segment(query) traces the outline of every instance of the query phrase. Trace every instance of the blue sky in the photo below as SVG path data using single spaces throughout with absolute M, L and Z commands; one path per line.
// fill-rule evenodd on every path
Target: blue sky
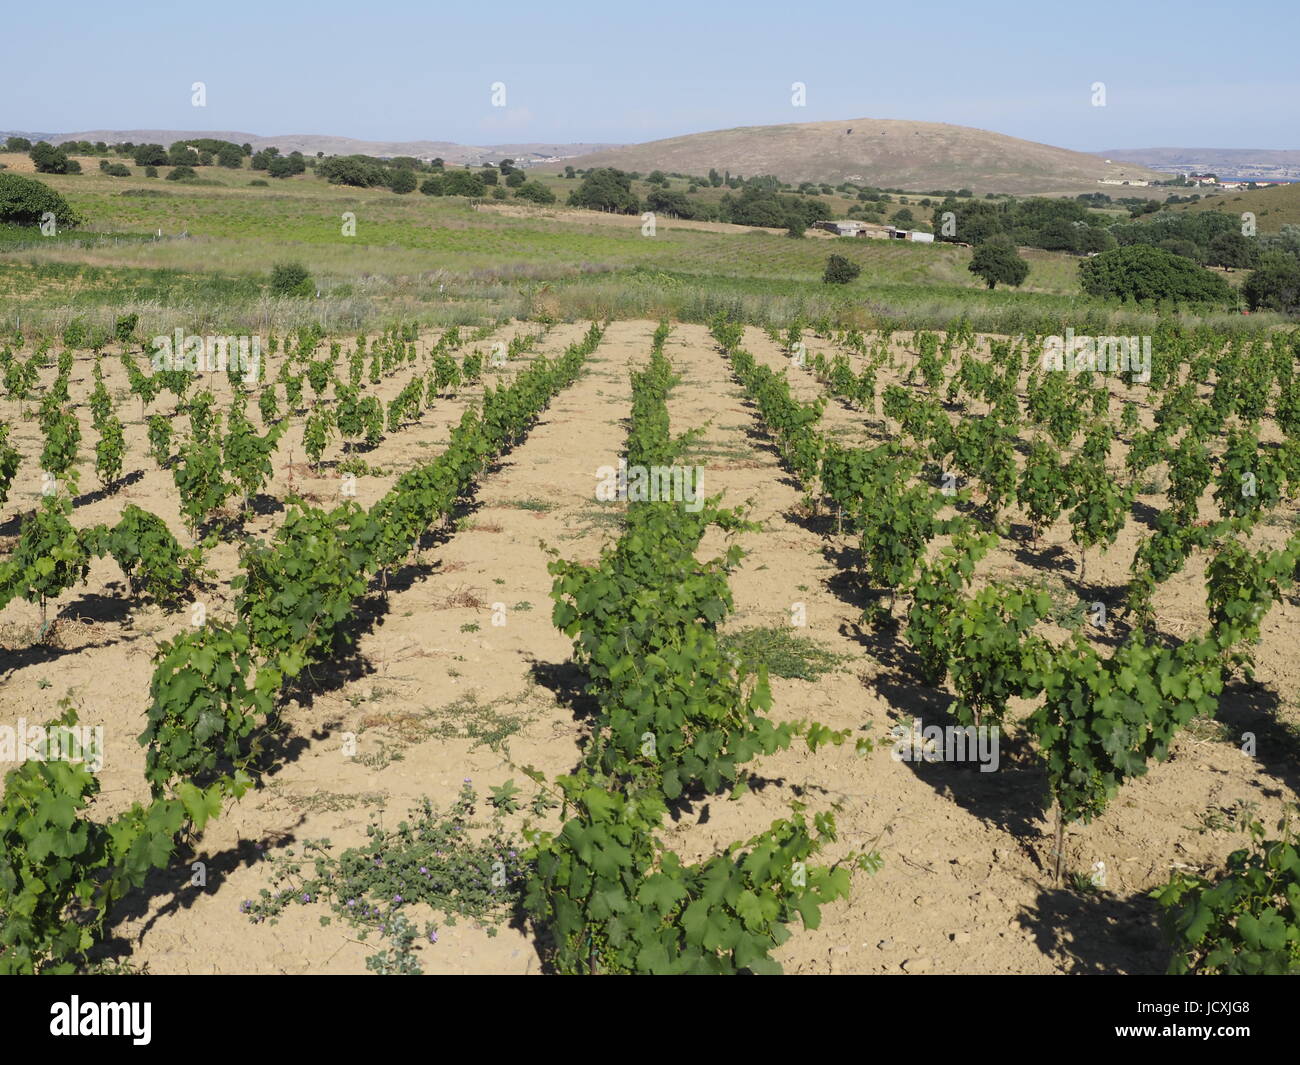
M 0 77 L 0 128 L 60 132 L 88 129 L 164 128 L 334 134 L 370 139 L 433 139 L 475 144 L 541 141 L 640 141 L 730 126 L 872 117 L 939 121 L 982 128 L 1081 150 L 1162 146 L 1300 148 L 1300 5 L 1290 2 L 1256 7 L 1192 0 L 1178 5 L 1100 0 L 1085 5 L 1002 1 L 877 5 L 858 2 L 563 4 L 497 0 L 444 7 L 404 0 L 381 3 L 285 0 L 207 4 L 62 0 L 54 16 L 42 5 L 10 5 Z M 207 107 L 191 106 L 191 84 L 206 83 Z M 791 106 L 791 83 L 807 85 L 806 107 Z M 491 106 L 493 82 L 505 83 L 506 107 Z M 1106 86 L 1106 107 L 1091 106 L 1095 81 Z

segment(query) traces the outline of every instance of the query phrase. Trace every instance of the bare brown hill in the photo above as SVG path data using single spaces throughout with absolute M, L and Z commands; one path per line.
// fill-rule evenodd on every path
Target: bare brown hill
M 1099 180 L 1158 180 L 1167 176 L 1140 165 L 1120 162 L 1110 164 L 1095 156 L 978 129 L 937 123 L 857 118 L 843 121 L 744 127 L 696 134 L 609 149 L 565 161 L 569 165 L 585 167 L 610 166 L 644 173 L 655 169 L 702 176 L 711 168 L 746 175 L 773 174 L 786 181 L 851 182 L 920 191 L 968 188 L 978 193 L 990 192 L 1062 194 L 1104 190 Z

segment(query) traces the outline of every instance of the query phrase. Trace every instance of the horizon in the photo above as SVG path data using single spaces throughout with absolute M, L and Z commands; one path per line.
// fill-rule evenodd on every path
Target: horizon
M 718 130 L 868 117 L 964 126 L 1084 152 L 1213 145 L 1218 150 L 1286 150 L 1300 143 L 1300 119 L 1288 105 L 1300 87 L 1288 49 L 1300 32 L 1300 12 L 1272 12 L 1284 24 L 1251 46 L 1249 73 L 1227 69 L 1214 6 L 1199 0 L 1183 8 L 1178 19 L 1107 0 L 1081 16 L 1035 9 L 1031 24 L 1015 0 L 999 0 L 978 14 L 943 0 L 919 23 L 904 12 L 864 13 L 838 1 L 813 16 L 806 36 L 752 33 L 765 17 L 791 18 L 788 10 L 763 2 L 739 14 L 662 4 L 648 29 L 637 12 L 602 12 L 599 26 L 572 15 L 558 22 L 510 0 L 494 11 L 489 29 L 477 13 L 431 13 L 401 0 L 389 11 L 360 13 L 334 0 L 308 5 L 292 0 L 272 11 L 237 0 L 220 10 L 111 11 L 73 0 L 59 32 L 63 52 L 152 57 L 147 65 L 133 60 L 107 77 L 47 79 L 48 54 L 37 48 L 10 57 L 0 79 L 9 108 L 3 124 L 62 135 L 92 130 L 285 131 L 372 141 L 434 140 L 474 146 L 514 143 L 637 143 Z M 44 14 L 21 10 L 11 14 L 11 39 L 39 41 L 49 31 Z M 193 105 L 195 82 L 203 82 L 203 106 Z M 793 104 L 795 82 L 804 84 L 803 106 Z M 1104 104 L 1096 107 L 1095 83 L 1105 85 Z M 882 40 L 898 46 L 873 51 Z
M 198 134 L 208 136 L 225 133 L 271 140 L 278 138 L 313 137 L 341 139 L 373 143 L 447 143 L 462 147 L 487 148 L 508 145 L 535 144 L 595 144 L 611 148 L 743 128 L 804 124 L 800 122 L 773 122 L 764 124 L 692 130 L 642 142 L 598 141 L 592 138 L 577 137 L 566 141 L 551 139 L 521 139 L 506 141 L 455 141 L 445 137 L 430 135 L 395 138 L 349 133 L 296 130 L 268 133 L 245 129 L 189 126 L 161 127 L 136 126 L 115 128 L 86 126 L 64 130 L 22 129 L 0 129 L 0 135 L 67 137 L 98 132 L 126 133 L 135 132 L 161 132 Z M 1147 144 L 1099 149 L 1079 148 L 1042 141 L 1052 146 L 1093 155 L 1131 151 L 1172 151 L 1277 152 L 1300 151 L 1300 148 L 1275 147 L 1256 144 L 1244 147 L 1201 144 Z M 837 119 L 813 119 L 808 122 L 872 121 L 878 116 L 850 116 Z M 988 127 L 965 126 L 964 128 L 1012 137 L 1019 135 Z M 887 121 L 924 121 L 907 119 L 881 119 Z M 957 123 L 937 122 L 933 124 L 956 126 Z

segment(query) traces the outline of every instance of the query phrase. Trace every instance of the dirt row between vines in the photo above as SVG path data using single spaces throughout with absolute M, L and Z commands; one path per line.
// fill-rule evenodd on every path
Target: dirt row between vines
M 544 541 L 566 557 L 592 561 L 614 534 L 618 506 L 595 501 L 596 470 L 623 452 L 629 396 L 628 368 L 646 360 L 655 322 L 613 322 L 581 378 L 558 396 L 525 440 L 485 477 L 455 532 L 392 583 L 387 603 L 372 595 L 360 614 L 357 650 L 314 674 L 318 686 L 286 712 L 291 734 L 284 764 L 206 831 L 195 857 L 207 863 L 207 887 L 191 887 L 188 863 L 159 874 L 132 899 L 114 929 L 110 952 L 160 973 L 362 972 L 377 942 L 356 943 L 339 924 L 321 928 L 322 905 L 292 906 L 278 925 L 252 925 L 238 907 L 269 884 L 269 861 L 308 839 L 329 838 L 337 851 L 364 842 L 371 817 L 394 827 L 424 795 L 444 809 L 469 777 L 481 794 L 510 778 L 532 793 L 518 767 L 532 764 L 552 776 L 574 768 L 583 731 L 561 689 L 572 645 L 552 624 Z M 1243 837 L 1197 824 L 1204 811 L 1254 801 L 1266 823 L 1294 792 L 1294 751 L 1283 757 L 1268 695 L 1294 691 L 1295 672 L 1285 662 L 1285 631 L 1297 631 L 1294 608 L 1284 604 L 1267 620 L 1258 689 L 1237 688 L 1224 707 L 1236 727 L 1259 730 L 1261 762 L 1244 758 L 1234 745 L 1187 733 L 1177 742 L 1173 759 L 1125 788 L 1103 819 L 1070 832 L 1068 868 L 1085 872 L 1105 862 L 1107 889 L 1090 896 L 1051 887 L 1040 802 L 1047 783 L 1028 748 L 1004 742 L 999 771 L 892 760 L 885 747 L 863 758 L 846 746 L 809 754 L 802 745 L 756 764 L 759 786 L 736 802 L 714 797 L 667 827 L 664 840 L 689 861 L 760 831 L 798 799 L 815 810 L 839 803 L 840 840 L 828 854 L 876 847 L 886 862 L 878 876 L 857 875 L 851 900 L 827 907 L 818 931 L 799 930 L 777 954 L 789 972 L 1142 972 L 1162 970 L 1165 958 L 1152 904 L 1144 897 L 1176 864 L 1196 868 L 1218 863 Z M 731 580 L 738 610 L 726 628 L 788 625 L 792 603 L 805 605 L 808 636 L 843 659 L 840 669 L 813 682 L 773 678 L 773 718 L 808 718 L 884 740 L 896 720 L 942 723 L 949 698 L 913 679 L 903 634 L 860 630 L 861 601 L 842 571 L 852 541 L 803 511 L 803 490 L 784 469 L 704 327 L 676 325 L 665 349 L 683 377 L 669 400 L 674 432 L 710 423 L 695 451 L 708 493 L 724 489 L 729 505 L 751 499 L 765 530 L 740 537 L 748 554 Z M 84 706 L 83 723 L 105 723 L 109 747 L 99 817 L 145 795 L 137 736 L 143 725 L 154 642 L 187 622 L 187 615 L 120 608 L 82 631 L 69 625 L 68 648 L 21 649 L 0 686 L 0 722 L 47 719 L 65 690 Z M 535 944 L 523 931 L 505 927 L 494 937 L 463 922 L 418 948 L 421 966 L 430 973 L 539 972 Z M 441 403 L 401 435 L 401 455 L 383 459 L 401 469 L 437 455 L 463 404 Z M 831 400 L 823 421 L 846 440 L 865 441 L 864 416 Z M 765 334 L 750 329 L 744 345 L 773 368 L 789 364 Z M 67 598 L 114 601 L 112 569 Z M 1132 550 L 1122 544 L 1098 570 L 1100 582 L 1119 582 Z M 541 350 L 556 354 L 583 331 L 577 323 L 552 330 Z M 795 393 L 806 401 L 820 391 L 810 374 L 791 372 Z M 1204 596 L 1190 569 L 1173 582 L 1190 601 Z M 986 572 L 1035 568 L 999 551 Z M 159 474 L 154 509 L 175 492 L 168 475 Z M 105 499 L 87 520 L 108 520 L 120 503 Z M 359 501 L 368 505 L 381 487 L 359 477 Z M 357 757 L 342 754 L 344 732 L 357 733 Z M 711 534 L 702 554 L 716 555 L 724 541 Z M 505 625 L 492 625 L 495 604 L 504 606 Z
M 371 817 L 392 828 L 427 795 L 437 807 L 447 808 L 468 777 L 482 794 L 509 778 L 532 789 L 516 766 L 532 764 L 551 776 L 570 771 L 577 761 L 579 725 L 543 681 L 568 659 L 570 642 L 551 625 L 546 542 L 571 557 L 594 558 L 608 529 L 594 497 L 596 469 L 621 451 L 629 401 L 628 360 L 646 354 L 653 325 L 614 322 L 580 378 L 558 396 L 525 440 L 484 477 L 461 530 L 426 554 L 432 568 L 390 592 L 387 609 L 359 639 L 354 660 L 340 663 L 306 705 L 291 706 L 287 718 L 296 740 L 288 762 L 205 833 L 198 858 L 209 861 L 209 889 L 168 887 L 150 899 L 147 911 L 119 927 L 118 933 L 135 944 L 131 959 L 158 973 L 364 973 L 364 958 L 380 947 L 375 939 L 360 944 L 341 926 L 320 927 L 324 906 L 294 906 L 277 925 L 252 925 L 238 907 L 269 884 L 270 865 L 262 855 L 279 855 L 307 839 L 329 838 L 336 850 L 364 843 Z M 537 972 L 540 966 L 530 937 L 506 926 L 494 937 L 464 921 L 440 930 L 438 944 L 420 943 L 419 962 L 427 973 Z M 344 732 L 357 734 L 356 757 L 343 756 Z M 504 625 L 492 625 L 493 606 L 504 603 Z
M 40 606 L 16 599 L 0 612 L 0 645 L 6 649 L 0 674 L 0 723 L 47 721 L 57 713 L 56 701 L 67 695 L 77 704 L 82 725 L 104 725 L 106 746 L 101 805 L 111 813 L 148 794 L 142 778 L 143 752 L 135 740 L 144 726 L 153 654 L 158 644 L 186 630 L 193 619 L 189 603 L 168 610 L 133 600 L 113 558 L 93 560 L 86 581 L 49 604 L 49 616 L 59 618 L 51 638 L 39 642 Z M 148 456 L 144 425 L 137 420 L 127 423 L 127 474 L 134 474 L 112 495 L 92 491 L 94 432 L 86 403 L 93 385 L 90 359 L 75 362 L 69 388 L 82 424 L 81 495 L 69 520 L 78 528 L 115 521 L 130 502 L 161 517 L 184 547 L 194 542 L 184 523 L 172 475 Z M 228 583 L 239 570 L 239 549 L 247 539 L 270 540 L 286 512 L 280 501 L 292 488 L 325 508 L 341 501 L 339 476 L 331 467 L 340 450 L 336 440 L 318 472 L 306 465 L 301 449 L 302 418 L 295 417 L 273 458 L 274 472 L 263 498 L 271 503 L 249 519 L 242 534 L 229 534 L 205 555 L 205 564 L 216 573 L 212 586 L 194 596 L 213 618 L 228 618 L 234 597 Z M 385 473 L 356 477 L 356 502 L 369 507 L 391 487 L 400 472 L 429 461 L 445 447 L 465 408 L 481 399 L 481 385 L 439 400 L 417 422 L 385 437 L 366 458 Z M 24 456 L 2 524 L 16 543 L 19 516 L 39 501 L 40 432 L 34 423 L 19 423 L 18 445 Z M 582 326 L 557 327 L 538 348 L 553 356 L 582 334 Z M 395 396 L 411 374 L 399 371 L 371 389 L 386 401 Z M 109 392 L 125 387 L 125 373 L 116 358 L 105 358 L 104 371 Z M 116 401 L 120 418 L 138 420 L 139 402 L 130 396 Z M 231 401 L 223 375 L 216 375 L 218 402 L 224 411 Z M 47 369 L 42 379 L 48 384 L 53 372 Z M 177 419 L 188 432 L 188 419 Z
M 1260 760 L 1246 758 L 1234 744 L 1182 735 L 1170 760 L 1126 787 L 1099 822 L 1070 831 L 1066 867 L 1089 875 L 1104 862 L 1106 889 L 1087 895 L 1051 886 L 1048 825 L 1039 813 L 1047 779 L 1020 736 L 1003 743 L 998 771 L 981 774 L 975 766 L 895 761 L 886 744 L 864 759 L 845 747 L 809 754 L 803 746 L 762 761 L 758 774 L 772 783 L 737 802 L 711 801 L 704 840 L 692 829 L 681 832 L 695 844 L 683 852 L 745 838 L 782 815 L 795 797 L 815 808 L 839 802 L 840 850 L 878 847 L 886 863 L 878 876 L 857 875 L 851 900 L 827 907 L 820 930 L 797 933 L 777 954 L 789 972 L 1162 972 L 1167 958 L 1149 892 L 1174 869 L 1215 865 L 1244 839 L 1238 832 L 1204 830 L 1198 819 L 1207 810 L 1254 802 L 1269 825 L 1295 792 L 1286 784 L 1295 762 L 1264 741 L 1272 721 L 1238 689 L 1228 713 L 1260 729 Z M 712 421 L 699 449 L 722 458 L 703 458 L 708 493 L 723 489 L 729 502 L 751 501 L 766 530 L 739 538 L 748 554 L 731 582 L 738 610 L 727 628 L 790 624 L 792 604 L 803 603 L 809 636 L 846 660 L 839 671 L 813 681 L 773 679 L 774 718 L 809 718 L 884 740 L 894 723 L 944 724 L 950 698 L 914 680 L 903 634 L 860 628 L 861 601 L 842 571 L 852 540 L 834 536 L 832 522 L 806 516 L 801 488 L 782 467 L 756 416 L 703 327 L 677 326 L 666 349 L 686 378 L 669 400 L 675 431 Z M 831 400 L 824 416 L 825 428 L 865 442 L 862 414 Z M 790 364 L 765 335 L 751 328 L 743 345 L 775 370 Z M 803 402 L 814 399 L 820 388 L 810 374 L 791 371 L 792 388 Z M 988 572 L 1004 576 L 1013 568 L 1041 578 L 1009 555 L 989 561 Z M 1291 622 L 1288 606 L 1269 620 L 1273 640 Z M 1295 674 L 1272 675 L 1262 668 L 1260 677 L 1287 692 Z M 1123 566 L 1132 554 L 1120 547 L 1107 562 Z M 1182 593 L 1204 599 L 1199 587 Z

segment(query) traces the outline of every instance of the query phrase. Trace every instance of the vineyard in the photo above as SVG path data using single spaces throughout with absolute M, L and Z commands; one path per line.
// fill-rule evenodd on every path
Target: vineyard
M 1043 365 L 1044 336 L 854 330 L 801 317 L 763 329 L 720 315 L 708 325 L 641 320 L 561 321 L 544 314 L 488 324 L 335 335 L 310 326 L 170 359 L 133 317 L 0 343 L 0 744 L 53 745 L 58 728 L 100 738 L 82 760 L 7 755 L 0 811 L 0 972 L 736 973 L 740 972 L 1279 973 L 1300 971 L 1300 859 L 1291 818 L 1300 789 L 1300 708 L 1293 643 L 1300 626 L 1300 333 L 1159 326 L 1144 372 L 1058 372 Z M 694 496 L 600 495 L 601 469 L 696 471 Z

